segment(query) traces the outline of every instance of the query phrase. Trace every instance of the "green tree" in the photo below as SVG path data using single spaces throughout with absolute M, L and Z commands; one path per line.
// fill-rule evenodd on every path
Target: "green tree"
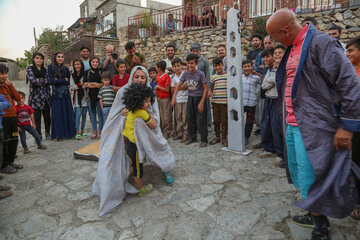
M 36 50 L 34 46 L 29 50 L 25 50 L 24 53 L 24 58 L 17 58 L 16 60 L 18 64 L 19 67 L 21 68 L 25 68 L 32 63 L 32 56 L 35 51 Z
M 263 36 L 269 35 L 268 34 L 266 30 L 266 22 L 265 18 L 261 17 L 257 17 L 256 19 L 255 17 L 255 26 L 254 33 L 257 33 L 262 35 Z
M 63 50 L 69 45 L 69 41 L 68 36 L 62 33 L 59 32 L 64 31 L 64 26 L 60 25 L 62 26 L 56 26 L 56 28 L 54 29 L 48 28 L 44 28 L 37 41 L 39 46 L 43 44 L 51 44 L 54 52 L 58 51 Z

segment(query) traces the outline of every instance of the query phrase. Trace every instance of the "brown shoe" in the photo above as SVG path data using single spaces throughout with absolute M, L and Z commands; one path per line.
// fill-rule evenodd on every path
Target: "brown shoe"
M 202 147 L 206 147 L 207 145 L 207 143 L 205 142 L 201 142 L 199 146 Z
M 213 145 L 220 142 L 220 139 L 219 138 L 215 138 L 213 139 L 208 143 L 211 145 Z
M 26 154 L 30 153 L 30 150 L 27 148 L 24 148 L 24 152 L 23 150 L 24 154 Z
M 47 149 L 48 147 L 44 145 L 41 145 L 36 148 L 40 149 Z

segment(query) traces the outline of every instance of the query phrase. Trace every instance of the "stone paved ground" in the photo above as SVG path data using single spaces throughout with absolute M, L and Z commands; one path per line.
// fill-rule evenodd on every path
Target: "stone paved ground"
M 311 229 L 299 227 L 290 222 L 290 217 L 302 212 L 291 204 L 300 197 L 298 192 L 288 184 L 284 170 L 271 166 L 274 159 L 259 159 L 257 150 L 247 157 L 222 151 L 220 145 L 200 149 L 196 143 L 188 147 L 178 142 L 169 141 L 176 158 L 176 166 L 172 173 L 176 181 L 172 187 L 166 186 L 161 179 L 159 169 L 152 167 L 145 167 L 145 182 L 153 183 L 155 191 L 144 197 L 128 196 L 124 203 L 113 212 L 102 219 L 97 216 L 99 198 L 91 196 L 91 189 L 97 167 L 97 162 L 74 160 L 73 151 L 92 142 L 89 138 L 81 141 L 67 140 L 63 142 L 45 141 L 50 149 L 40 151 L 35 148 L 33 139 L 29 138 L 31 154 L 24 155 L 19 147 L 17 162 L 23 164 L 26 168 L 13 175 L 6 175 L 0 184 L 8 184 L 12 186 L 15 195 L 0 202 L 0 239 L 108 239 L 141 239 L 145 240 L 156 239 L 177 240 L 175 239 L 208 240 L 254 239 L 262 240 L 271 239 L 309 239 Z M 331 219 L 333 240 L 349 239 L 354 240 L 360 238 L 360 224 L 348 217 L 342 220 Z M 15 82 L 16 87 L 23 89 L 22 82 Z M 252 143 L 259 141 L 258 137 L 252 137 Z

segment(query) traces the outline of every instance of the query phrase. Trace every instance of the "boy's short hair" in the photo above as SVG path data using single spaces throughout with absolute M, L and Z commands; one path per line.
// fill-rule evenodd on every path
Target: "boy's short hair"
M 316 19 L 312 17 L 306 17 L 302 20 L 301 25 L 302 25 L 306 22 L 310 21 L 312 24 L 316 26 L 317 24 L 318 26 L 318 23 Z
M 282 44 L 277 44 L 274 49 L 275 52 L 276 49 L 280 49 L 279 48 L 284 50 L 285 51 L 286 51 L 286 47 Z
M 252 60 L 243 60 L 242 62 L 242 66 L 244 66 L 246 64 L 251 64 L 249 65 L 253 66 L 253 64 Z
M 340 35 L 342 32 L 342 28 L 339 26 L 335 25 L 331 27 L 330 26 L 329 30 L 337 30 L 339 33 Z
M 195 60 L 195 63 L 198 63 L 198 58 L 199 58 L 197 54 L 191 53 L 189 53 L 186 58 L 186 62 L 187 61 Z
M 120 58 L 118 58 L 116 62 L 116 66 L 117 68 L 121 65 L 119 64 L 125 64 L 124 60 Z
M 171 47 L 176 51 L 176 49 L 175 45 L 170 43 L 171 44 L 169 44 L 166 46 L 166 50 Z M 170 14 L 169 13 L 169 15 L 170 15 Z
M 156 72 L 157 74 L 157 71 L 155 67 L 151 67 L 148 69 L 148 73 L 152 72 Z
M 9 70 L 7 66 L 3 64 L 0 64 L 0 73 L 3 74 L 7 74 Z
M 358 37 L 351 39 L 346 45 L 346 49 L 353 45 L 355 47 L 360 51 L 360 37 Z
M 223 60 L 219 57 L 215 57 L 212 62 L 214 66 L 216 63 L 216 65 L 221 64 L 223 64 Z
M 83 49 L 87 49 L 89 52 L 90 50 L 88 47 L 84 46 L 83 45 L 80 49 L 80 51 L 85 50 Z
M 159 60 L 161 61 L 156 62 L 156 67 L 160 68 L 163 72 L 164 71 L 166 70 L 166 62 L 163 60 Z
M 172 60 L 171 64 L 172 64 L 173 67 L 176 63 L 178 63 L 182 64 L 182 60 L 180 58 L 176 57 Z
M 19 94 L 25 98 L 26 96 L 26 94 L 24 92 L 20 91 L 18 91 Z
M 103 71 L 102 73 L 101 71 L 100 77 L 101 75 L 101 79 L 107 78 L 110 79 L 110 72 L 108 71 Z
M 274 48 L 273 47 L 270 47 L 266 48 L 266 49 L 262 51 L 261 56 L 262 58 L 268 56 L 273 56 L 274 50 Z
M 222 47 L 226 49 L 226 46 L 223 44 L 219 44 L 221 45 L 218 45 L 217 49 Z
M 251 42 L 253 39 L 254 38 L 258 38 L 261 42 L 263 40 L 263 36 L 257 33 L 255 34 L 253 34 L 250 39 Z
M 132 84 L 125 90 L 123 98 L 123 103 L 128 110 L 133 112 L 139 109 L 143 106 L 145 99 L 150 97 L 151 104 L 155 103 L 154 102 L 154 92 L 152 88 L 147 86 L 146 84 L 134 83 L 136 84 Z
M 126 43 L 125 46 L 125 50 L 131 50 L 134 46 L 135 48 L 135 43 L 131 41 L 130 41 Z

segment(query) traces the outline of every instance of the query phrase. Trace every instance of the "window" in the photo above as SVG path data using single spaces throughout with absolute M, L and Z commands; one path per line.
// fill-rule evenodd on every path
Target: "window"
M 329 9 L 334 8 L 334 4 L 333 0 L 324 1 L 318 0 L 303 1 L 297 0 L 297 6 L 296 13 L 311 13 L 315 10 L 316 11 L 326 10 Z
M 276 0 L 250 0 L 250 4 L 251 6 L 250 11 L 250 16 L 253 17 L 264 16 L 271 15 L 274 11 L 276 8 Z
M 108 14 L 108 15 L 104 17 L 104 32 L 112 28 L 114 20 L 113 17 L 113 13 L 112 13 Z
M 87 12 L 88 8 L 87 10 L 87 5 L 85 5 L 84 8 L 84 17 L 87 17 L 88 15 L 88 10 Z
M 101 23 L 100 22 L 96 22 L 96 35 L 98 35 L 102 33 L 101 27 Z

